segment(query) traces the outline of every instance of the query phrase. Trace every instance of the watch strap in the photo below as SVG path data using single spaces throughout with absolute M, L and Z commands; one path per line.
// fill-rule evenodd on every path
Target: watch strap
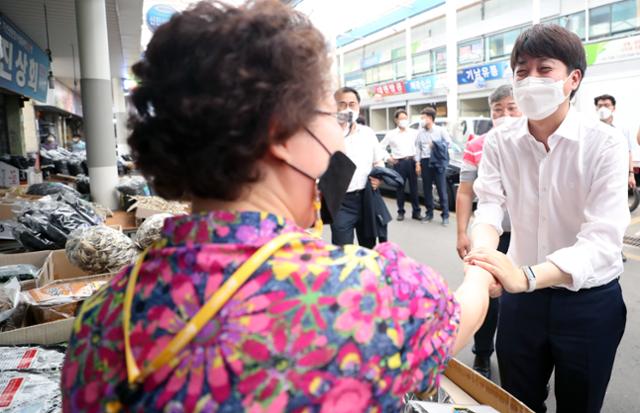
M 528 293 L 535 291 L 536 287 L 536 277 L 531 267 L 527 266 L 523 266 L 522 269 L 528 281 L 528 289 L 525 291 Z

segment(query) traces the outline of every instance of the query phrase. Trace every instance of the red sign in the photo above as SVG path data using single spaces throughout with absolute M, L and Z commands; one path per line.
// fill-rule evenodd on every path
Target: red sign
M 7 408 L 11 405 L 16 394 L 20 388 L 24 381 L 24 378 L 14 378 L 8 381 L 6 388 L 0 393 L 0 408 Z
M 375 86 L 373 92 L 374 95 L 389 96 L 397 95 L 401 95 L 406 93 L 405 85 L 403 81 L 397 81 Z

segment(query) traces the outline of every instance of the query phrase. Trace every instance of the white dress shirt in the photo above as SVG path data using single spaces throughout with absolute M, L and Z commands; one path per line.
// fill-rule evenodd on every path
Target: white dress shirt
M 629 128 L 621 126 L 614 122 L 612 126 L 620 131 L 624 139 L 628 146 L 629 152 L 631 152 L 631 156 L 634 168 L 640 166 L 640 146 L 637 141 L 637 136 L 633 134 Z
M 411 128 L 407 128 L 403 131 L 398 128 L 386 133 L 385 137 L 380 144 L 385 152 L 388 146 L 391 148 L 391 156 L 395 159 L 401 159 L 409 157 L 415 157 L 416 151 L 416 142 L 418 134 L 417 130 Z
M 447 131 L 446 128 L 434 124 L 431 129 L 427 130 L 426 128 L 420 128 L 416 141 L 416 153 L 415 158 L 418 163 L 422 159 L 430 158 L 431 154 L 431 148 L 434 141 L 444 140 L 449 148 L 451 145 L 451 140 Z
M 355 131 L 345 138 L 346 155 L 353 161 L 356 166 L 356 170 L 348 187 L 347 192 L 351 192 L 361 190 L 365 188 L 370 172 L 374 166 L 384 166 L 384 161 L 386 154 L 380 146 L 377 138 L 373 130 L 368 127 L 357 124 Z
M 623 271 L 621 253 L 623 236 L 630 219 L 627 200 L 628 148 L 613 128 L 599 121 L 587 118 L 572 108 L 556 132 L 548 139 L 549 151 L 529 133 L 527 119 L 523 117 L 507 127 L 493 129 L 487 136 L 483 150 L 483 155 L 474 189 L 479 199 L 474 226 L 481 223 L 493 225 L 500 232 L 504 205 L 512 220 L 511 243 L 508 255 L 517 266 L 530 266 L 548 261 L 572 276 L 572 284 L 560 286 L 575 291 L 603 285 L 619 277 Z

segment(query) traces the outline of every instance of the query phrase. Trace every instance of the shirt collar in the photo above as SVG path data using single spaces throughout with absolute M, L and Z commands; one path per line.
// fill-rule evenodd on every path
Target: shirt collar
M 578 128 L 579 124 L 579 117 L 576 109 L 571 105 L 565 118 L 556 131 L 554 131 L 550 136 L 556 136 L 571 140 L 577 141 L 579 138 Z M 528 121 L 526 118 L 518 130 L 517 135 L 519 137 L 532 137 L 533 135 L 529 132 Z
M 212 243 L 223 244 L 240 244 L 259 247 L 284 232 L 301 231 L 298 226 L 282 217 L 267 212 L 249 211 L 234 212 L 230 211 L 213 211 L 204 213 L 170 218 L 165 221 L 163 235 L 167 241 L 167 246 L 195 245 Z

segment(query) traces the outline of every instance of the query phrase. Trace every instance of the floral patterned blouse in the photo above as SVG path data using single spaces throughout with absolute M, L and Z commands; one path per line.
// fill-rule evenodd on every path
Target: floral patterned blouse
M 459 322 L 459 307 L 443 279 L 429 268 L 405 256 L 398 247 L 388 243 L 369 250 L 355 246 L 337 247 L 308 235 L 285 246 L 260 267 L 184 350 L 179 365 L 173 370 L 165 366 L 146 379 L 141 393 L 123 409 L 134 412 L 332 412 L 382 412 L 399 411 L 404 393 L 425 390 L 437 384 L 453 344 Z M 139 273 L 131 315 L 131 346 L 138 366 L 143 366 L 157 355 L 211 295 L 257 249 L 281 233 L 303 230 L 280 217 L 260 212 L 215 212 L 207 214 L 174 218 L 165 222 L 165 246 L 151 248 Z M 75 323 L 62 375 L 63 407 L 65 412 L 116 412 L 122 408 L 116 388 L 127 380 L 123 338 L 123 301 L 130 267 L 85 303 Z

